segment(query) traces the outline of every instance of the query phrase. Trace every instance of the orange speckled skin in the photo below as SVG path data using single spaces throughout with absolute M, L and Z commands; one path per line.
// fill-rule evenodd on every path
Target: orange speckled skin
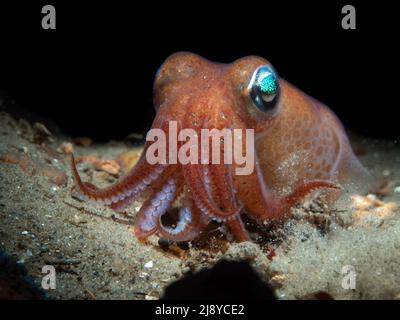
M 244 213 L 259 221 L 284 217 L 291 207 L 303 199 L 305 195 L 316 189 L 322 188 L 333 190 L 337 196 L 339 185 L 346 186 L 355 181 L 360 185 L 367 185 L 372 179 L 354 155 L 340 121 L 327 107 L 302 92 L 284 80 L 279 78 L 279 98 L 272 110 L 262 111 L 256 107 L 248 91 L 248 85 L 254 71 L 261 65 L 270 66 L 269 62 L 259 57 L 251 56 L 240 59 L 230 64 L 214 63 L 192 53 L 176 53 L 168 58 L 158 71 L 154 86 L 154 105 L 158 113 L 152 127 L 168 131 L 167 126 L 169 120 L 177 121 L 179 128 L 192 128 L 199 132 L 203 128 L 217 128 L 254 129 L 256 159 L 254 172 L 249 175 L 236 176 L 233 172 L 235 165 L 211 164 L 207 165 L 179 164 L 162 167 L 148 164 L 143 154 L 136 166 L 128 175 L 115 185 L 105 189 L 99 189 L 92 185 L 81 181 L 74 165 L 74 173 L 81 191 L 92 199 L 104 202 L 117 210 L 124 208 L 147 189 L 151 190 L 150 195 L 143 205 L 136 218 L 134 229 L 138 238 L 145 238 L 156 231 L 172 240 L 181 241 L 193 239 L 201 233 L 211 219 L 225 223 L 238 241 L 249 239 L 241 218 Z M 160 218 L 182 192 L 185 196 L 176 229 L 164 227 Z M 144 154 L 150 143 L 146 143 Z M 151 175 L 152 179 L 144 179 Z

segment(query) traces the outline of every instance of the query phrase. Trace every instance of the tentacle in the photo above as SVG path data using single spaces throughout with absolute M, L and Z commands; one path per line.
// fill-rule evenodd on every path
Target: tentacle
M 250 240 L 250 237 L 245 227 L 240 215 L 235 216 L 226 222 L 230 230 L 238 242 L 246 241 Z
M 195 205 L 205 214 L 214 219 L 221 221 L 236 215 L 240 212 L 240 208 L 235 209 L 231 210 L 222 211 L 210 196 L 210 195 L 207 191 L 210 187 L 209 182 L 204 179 L 204 165 L 193 164 L 183 166 L 185 180 L 189 188 L 192 192 Z
M 210 188 L 210 182 L 205 181 L 204 171 L 208 164 L 196 164 L 190 163 L 182 166 L 186 183 L 193 196 L 195 206 L 201 210 L 203 214 L 207 215 L 211 218 L 214 218 L 220 220 L 232 216 L 238 212 L 225 212 L 220 209 L 208 191 Z M 211 123 L 209 118 L 205 118 L 200 122 L 193 124 L 193 122 L 190 118 L 191 113 L 195 112 L 195 110 L 192 112 L 188 112 L 187 116 L 184 120 L 184 123 L 191 123 L 190 127 L 195 130 L 198 134 L 199 139 L 198 142 L 202 142 L 200 139 L 201 135 L 199 131 L 203 128 L 216 127 Z M 210 144 L 209 147 L 208 154 L 211 155 L 212 148 Z
M 193 203 L 187 195 L 184 201 L 182 207 L 179 212 L 179 219 L 177 224 L 175 228 L 167 227 L 163 225 L 161 219 L 161 215 L 158 219 L 158 231 L 165 237 L 170 240 L 179 242 L 192 240 L 198 236 L 205 229 L 209 222 L 209 218 L 196 208 Z
M 167 164 L 156 164 L 152 165 L 147 162 L 146 155 L 147 149 L 151 143 L 147 141 L 144 147 L 144 149 L 137 163 L 131 171 L 118 182 L 106 188 L 101 189 L 87 182 L 82 181 L 76 167 L 74 156 L 71 154 L 71 160 L 72 172 L 78 187 L 82 194 L 90 199 L 112 206 L 115 203 L 114 207 L 118 209 L 123 207 L 141 194 L 165 171 L 168 166 Z M 159 111 L 156 118 L 153 123 L 152 128 L 159 128 L 167 132 L 167 121 L 168 117 L 166 115 L 167 111 L 165 107 L 164 109 Z
M 154 193 L 152 197 L 148 199 L 144 202 L 135 219 L 134 230 L 135 235 L 140 239 L 146 238 L 157 230 L 158 222 L 159 217 L 164 214 L 180 194 L 184 187 L 184 180 L 181 172 L 178 170 L 167 179 L 165 184 L 161 187 L 159 191 Z
M 132 193 L 131 195 L 112 203 L 110 206 L 113 210 L 121 212 L 122 211 L 129 206 L 130 206 L 133 201 L 141 201 L 140 197 L 145 196 L 146 198 L 152 194 L 149 194 L 143 195 L 146 190 L 145 188 L 142 193 L 138 194 Z M 152 189 L 157 190 L 161 188 L 167 181 L 170 176 L 175 172 L 179 170 L 176 165 L 168 165 L 161 175 L 153 182 L 148 187 L 149 191 Z M 153 193 L 153 191 L 150 192 Z
M 121 198 L 121 200 L 114 202 L 109 205 L 109 207 L 115 211 L 120 212 L 122 212 L 128 207 L 136 200 L 140 200 L 138 199 L 137 199 L 136 195 L 132 194 L 132 195 L 125 198 Z
M 239 206 L 237 202 L 236 196 L 236 192 L 234 188 L 231 171 L 231 166 L 224 164 L 216 165 L 211 165 L 205 168 L 204 169 L 204 178 L 206 182 L 210 184 L 210 195 L 221 209 L 224 212 L 228 211 L 236 213 L 236 212 L 240 211 Z
M 249 239 L 248 234 L 244 227 L 240 214 L 242 207 L 238 204 L 232 176 L 232 165 L 224 163 L 225 159 L 224 154 L 226 141 L 222 137 L 219 149 L 219 163 L 198 165 L 192 164 L 184 168 L 185 179 L 193 196 L 193 200 L 196 207 L 205 215 L 212 219 L 222 222 L 226 222 L 237 240 L 241 241 Z M 210 123 L 210 119 L 204 119 L 202 127 L 205 128 L 211 127 L 216 128 L 217 124 Z M 208 153 L 213 155 L 211 145 L 209 145 Z M 222 125 L 222 128 L 227 128 L 229 125 Z
M 241 219 L 240 213 L 242 206 L 238 204 L 236 193 L 233 182 L 232 173 L 233 167 L 228 165 L 221 164 L 219 165 L 212 165 L 204 168 L 204 174 L 206 185 L 209 185 L 208 190 L 210 195 L 219 206 L 225 210 L 238 213 L 222 220 L 228 225 L 230 230 L 235 237 L 236 240 L 240 242 L 249 240 L 249 236 Z
M 143 152 L 138 162 L 128 175 L 124 177 L 120 181 L 109 187 L 101 189 L 89 183 L 82 181 L 76 167 L 75 161 L 73 155 L 71 155 L 72 171 L 79 189 L 82 193 L 90 199 L 101 202 L 107 205 L 119 202 L 127 198 L 132 198 L 136 197 L 149 187 L 166 169 L 167 165 L 163 164 L 150 165 L 146 160 L 145 152 Z
M 252 189 L 246 188 L 246 194 L 240 194 L 240 198 L 244 201 L 245 208 L 255 217 L 262 219 L 278 219 L 283 217 L 295 205 L 303 200 L 305 196 L 318 189 L 325 188 L 340 190 L 341 186 L 330 181 L 322 180 L 313 180 L 299 185 L 293 192 L 288 195 L 281 197 L 271 190 L 268 189 L 265 183 L 257 157 L 255 158 L 255 170 L 247 179 L 247 185 L 251 185 Z
M 331 189 L 342 190 L 341 186 L 333 182 L 325 180 L 313 180 L 304 183 L 298 186 L 293 192 L 288 195 L 283 197 L 280 201 L 282 209 L 281 207 L 280 211 L 286 211 L 304 199 L 305 196 L 318 189 L 327 188 Z

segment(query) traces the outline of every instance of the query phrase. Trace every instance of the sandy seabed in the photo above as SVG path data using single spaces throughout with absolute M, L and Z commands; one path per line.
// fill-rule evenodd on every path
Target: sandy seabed
M 278 225 L 258 227 L 266 230 L 263 236 L 252 233 L 253 242 L 237 243 L 229 242 L 216 225 L 206 241 L 200 240 L 184 245 L 166 244 L 154 234 L 145 245 L 135 238 L 129 226 L 115 221 L 112 210 L 100 205 L 80 201 L 71 190 L 73 186 L 68 153 L 73 149 L 76 156 L 84 156 L 78 167 L 84 179 L 102 187 L 116 181 L 138 157 L 142 148 L 129 146 L 123 142 L 114 141 L 104 144 L 91 143 L 89 139 L 73 139 L 55 130 L 49 131 L 44 125 L 31 123 L 24 119 L 15 119 L 3 111 L 0 115 L 0 250 L 25 267 L 36 286 L 41 287 L 43 265 L 54 265 L 56 272 L 56 289 L 45 291 L 49 299 L 158 299 L 166 286 L 189 272 L 212 266 L 220 259 L 246 260 L 275 291 L 279 299 L 297 299 L 322 290 L 336 299 L 400 299 L 400 145 L 393 142 L 357 138 L 353 141 L 361 162 L 382 181 L 382 191 L 377 195 L 353 196 L 346 206 L 339 208 L 328 208 L 316 200 L 309 200 L 293 209 L 293 217 Z M 355 271 L 355 289 L 343 289 L 344 267 L 351 265 Z M 134 214 L 138 204 L 131 209 Z

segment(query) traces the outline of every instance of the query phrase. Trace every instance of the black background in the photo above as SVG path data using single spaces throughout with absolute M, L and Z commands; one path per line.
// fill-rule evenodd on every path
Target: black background
M 246 55 L 255 54 L 267 58 L 275 67 L 280 75 L 304 91 L 330 106 L 350 129 L 367 136 L 391 139 L 400 137 L 399 119 L 396 112 L 399 107 L 398 23 L 400 15 L 390 2 L 320 1 L 234 1 L 226 2 L 186 1 L 182 2 L 162 1 L 127 2 L 117 1 L 98 2 L 66 1 L 58 2 L 49 0 L 45 2 L 35 1 L 0 3 L 0 90 L 15 101 L 35 114 L 47 117 L 61 126 L 64 131 L 73 135 L 90 136 L 98 140 L 121 138 L 132 132 L 143 132 L 149 128 L 154 115 L 152 104 L 152 82 L 157 69 L 166 57 L 176 51 L 194 51 L 213 61 L 229 62 Z M 53 4 L 56 9 L 57 30 L 42 30 L 41 25 L 41 9 L 44 4 Z M 341 26 L 341 7 L 350 3 L 356 7 L 357 30 L 343 30 Z

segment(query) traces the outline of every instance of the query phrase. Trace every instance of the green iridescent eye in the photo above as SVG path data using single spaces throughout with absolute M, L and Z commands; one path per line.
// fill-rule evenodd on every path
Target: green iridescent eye
M 263 94 L 269 95 L 276 94 L 276 93 L 278 89 L 278 83 L 276 78 L 274 74 L 270 73 L 272 74 L 267 74 L 261 79 L 260 84 L 260 89 Z
M 279 86 L 278 77 L 274 70 L 268 66 L 262 65 L 255 70 L 249 84 L 249 89 L 250 95 L 254 103 L 260 110 L 265 111 L 273 109 L 276 104 L 277 98 L 279 91 Z

